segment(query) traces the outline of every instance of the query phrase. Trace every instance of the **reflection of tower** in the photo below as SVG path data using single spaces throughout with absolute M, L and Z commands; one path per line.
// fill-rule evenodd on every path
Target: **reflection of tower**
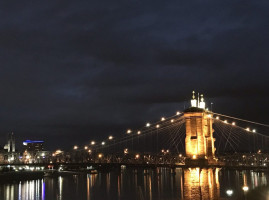
M 191 107 L 185 110 L 184 114 L 186 122 L 186 136 L 185 140 L 186 150 L 186 155 L 189 160 L 206 160 L 210 161 L 215 159 L 215 150 L 214 143 L 215 139 L 213 138 L 212 119 L 211 115 L 205 108 L 205 104 L 204 99 L 202 94 L 200 99 L 197 103 L 194 92 L 193 93 L 193 98 L 191 101 Z
M 6 148 L 8 152 L 15 152 L 15 139 L 13 131 L 12 133 L 9 133 L 8 135 L 8 139 L 7 143 L 4 147 L 5 150 Z
M 184 181 L 183 192 L 184 200 L 215 200 L 220 199 L 220 190 L 219 186 L 218 173 L 219 169 L 218 168 L 214 169 L 210 168 L 206 169 L 196 168 L 191 168 L 187 169 L 184 169 Z

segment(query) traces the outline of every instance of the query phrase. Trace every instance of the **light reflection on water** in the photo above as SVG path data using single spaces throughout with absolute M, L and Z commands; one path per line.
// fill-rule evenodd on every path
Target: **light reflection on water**
M 218 168 L 214 169 L 205 169 L 195 168 L 191 168 L 187 170 L 184 170 L 184 180 L 183 193 L 184 199 L 188 200 L 195 199 L 210 199 L 215 200 L 220 199 L 220 188 L 218 174 L 219 176 L 219 170 Z
M 181 199 L 188 200 L 199 200 L 203 199 L 207 200 L 226 199 L 252 199 L 254 196 L 256 200 L 261 199 L 269 199 L 269 188 L 268 184 L 269 172 L 242 171 L 205 168 L 200 168 L 178 169 L 172 170 L 168 168 L 159 168 L 154 170 L 148 169 L 125 169 L 120 172 L 103 173 L 95 174 L 88 174 L 60 176 L 55 178 L 47 177 L 43 179 L 27 181 L 23 181 L 18 183 L 0 184 L 0 199 L 7 200 L 72 200 L 76 199 L 95 200 L 161 200 L 177 200 Z

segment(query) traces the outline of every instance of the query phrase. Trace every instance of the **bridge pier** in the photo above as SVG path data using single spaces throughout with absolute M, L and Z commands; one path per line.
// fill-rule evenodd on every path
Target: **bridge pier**
M 191 101 L 192 106 L 184 111 L 184 115 L 186 123 L 186 136 L 185 140 L 186 158 L 186 165 L 200 166 L 213 165 L 217 165 L 217 160 L 215 157 L 215 147 L 214 145 L 215 139 L 213 136 L 213 132 L 212 125 L 213 121 L 210 112 L 205 109 L 205 103 L 201 94 L 201 103 L 198 97 L 198 105 L 194 95 Z

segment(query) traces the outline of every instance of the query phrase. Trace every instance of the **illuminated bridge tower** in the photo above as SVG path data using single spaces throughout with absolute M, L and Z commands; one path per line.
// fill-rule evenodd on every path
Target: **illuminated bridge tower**
M 186 164 L 190 163 L 191 164 L 212 164 L 216 162 L 215 155 L 215 150 L 214 143 L 215 139 L 213 138 L 212 119 L 210 112 L 205 109 L 205 104 L 204 99 L 202 94 L 199 101 L 199 94 L 197 99 L 195 98 L 195 94 L 193 91 L 193 96 L 191 102 L 191 107 L 184 111 L 184 115 L 186 122 L 186 134 L 185 143 L 186 155 L 187 159 L 186 160 Z

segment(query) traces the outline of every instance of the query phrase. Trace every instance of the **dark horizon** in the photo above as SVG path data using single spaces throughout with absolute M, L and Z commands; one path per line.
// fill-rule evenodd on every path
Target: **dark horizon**
M 174 115 L 176 111 L 182 111 L 188 106 L 192 91 L 203 93 L 208 106 L 213 102 L 213 111 L 219 113 L 267 124 L 269 120 L 269 81 L 268 77 L 269 69 L 269 25 L 268 1 L 246 2 L 237 0 L 226 2 L 199 1 L 194 3 L 174 1 L 168 2 L 158 1 L 150 2 L 126 1 L 114 2 L 109 1 L 95 2 L 82 1 L 78 2 L 67 1 L 51 2 L 2 2 L 0 9 L 0 46 L 1 50 L 0 97 L 0 146 L 4 146 L 8 132 L 14 132 L 18 149 L 24 140 L 45 140 L 45 148 L 50 150 L 71 148 L 74 144 L 81 145 L 87 144 L 91 140 L 101 140 L 109 135 L 119 136 L 129 128 L 139 128 L 149 121 L 158 121 L 160 117 Z

